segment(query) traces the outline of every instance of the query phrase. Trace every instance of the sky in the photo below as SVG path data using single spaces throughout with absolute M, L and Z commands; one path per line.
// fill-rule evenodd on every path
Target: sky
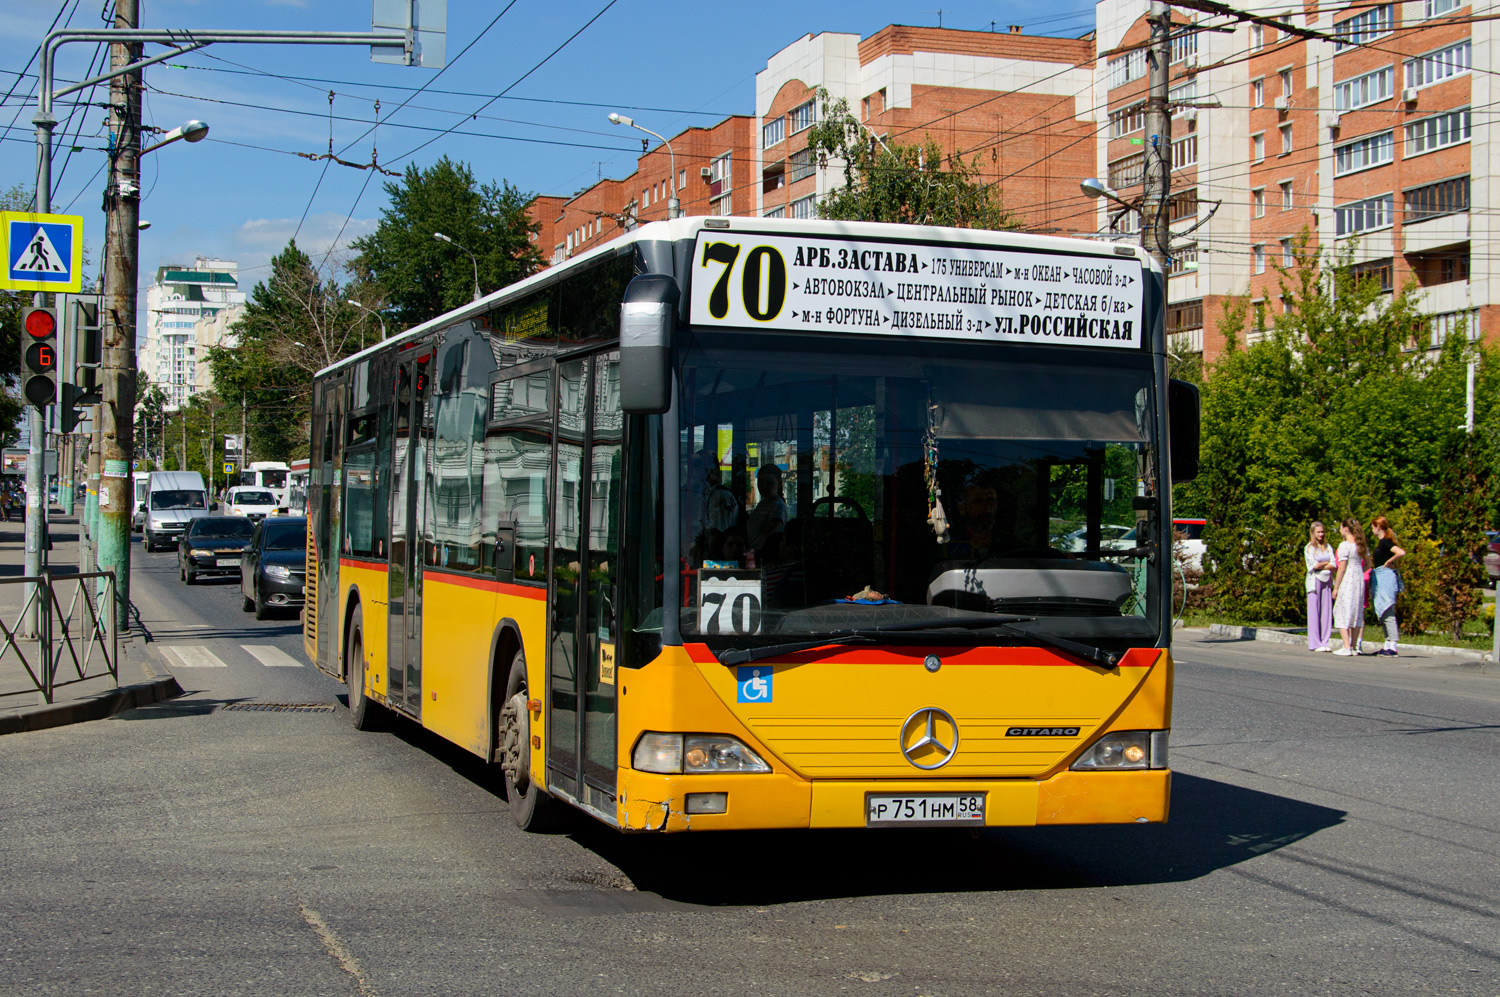
M 140 286 L 144 291 L 160 265 L 189 264 L 199 255 L 239 261 L 242 291 L 266 277 L 268 260 L 293 238 L 317 260 L 373 229 L 389 199 L 382 187 L 393 178 L 306 157 L 333 151 L 343 160 L 403 171 L 409 162 L 426 167 L 444 155 L 470 164 L 477 179 L 540 194 L 573 194 L 601 177 L 620 178 L 633 172 L 642 134 L 608 123 L 613 109 L 668 137 L 689 126 L 712 124 L 732 113 L 754 114 L 754 76 L 774 53 L 808 32 L 855 32 L 866 36 L 891 23 L 982 30 L 1021 23 L 1028 33 L 1077 37 L 1092 28 L 1093 6 L 1085 0 L 1063 0 L 1038 18 L 1036 3 L 951 1 L 947 9 L 875 0 L 823 2 L 693 3 L 673 0 L 448 0 L 446 69 L 440 70 L 372 63 L 364 46 L 216 45 L 146 68 L 145 124 L 167 130 L 195 117 L 210 124 L 209 137 L 196 144 L 177 142 L 143 157 L 141 217 L 152 225 L 140 234 Z M 0 95 L 0 186 L 32 185 L 35 171 L 35 50 L 51 24 L 94 29 L 108 0 L 0 0 Z M 83 216 L 86 241 L 97 274 L 103 230 L 102 195 L 108 138 L 102 85 L 93 93 L 60 98 L 55 105 L 53 211 Z M 371 0 L 139 0 L 142 27 L 347 31 L 370 31 Z M 58 82 L 84 79 L 97 46 L 74 42 L 61 48 L 55 69 Z

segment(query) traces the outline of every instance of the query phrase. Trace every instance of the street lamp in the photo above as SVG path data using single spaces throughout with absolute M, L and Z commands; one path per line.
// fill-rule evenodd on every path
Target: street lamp
M 669 142 L 659 134 L 636 123 L 630 117 L 615 113 L 609 113 L 608 120 L 613 124 L 630 126 L 657 138 L 668 149 L 671 174 L 669 179 L 670 185 L 670 192 L 668 204 L 668 218 L 681 218 L 681 211 L 680 202 L 677 195 L 677 172 L 675 166 L 675 155 Z
M 196 143 L 206 137 L 209 131 L 209 125 L 199 120 L 193 119 L 165 133 L 159 141 L 141 150 L 140 156 L 146 154 L 178 140 L 185 140 L 190 143 Z
M 477 258 L 469 249 L 441 232 L 433 232 L 434 239 L 454 246 L 460 249 L 470 256 L 474 266 L 474 292 L 473 301 L 479 301 L 481 296 Z
M 1103 181 L 1096 178 L 1090 178 L 1080 182 L 1080 188 L 1084 194 L 1092 198 L 1105 198 L 1129 210 L 1138 211 L 1139 207 L 1123 200 L 1111 191 Z
M 381 338 L 383 342 L 386 338 L 386 326 L 383 317 L 376 311 L 365 306 L 359 301 L 352 299 L 346 299 L 346 303 L 355 307 L 362 311 L 374 316 L 379 320 L 382 331 Z M 363 347 L 363 337 L 362 339 L 362 349 Z

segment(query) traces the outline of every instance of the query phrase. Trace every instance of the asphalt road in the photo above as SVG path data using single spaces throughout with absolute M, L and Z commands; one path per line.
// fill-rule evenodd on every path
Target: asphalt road
M 337 703 L 341 688 L 312 669 L 244 649 L 271 646 L 301 661 L 297 620 L 254 622 L 230 582 L 183 587 L 169 553 L 138 556 L 134 597 L 153 640 L 200 666 L 174 669 L 188 695 L 106 721 L 0 739 L 0 994 L 404 995 L 409 994 L 997 994 L 1500 993 L 1500 678 L 1371 658 L 1347 662 L 1276 645 L 1180 640 L 1173 751 L 1174 809 L 1168 825 L 983 832 L 822 832 L 625 838 L 584 822 L 565 835 L 523 835 L 512 824 L 497 780 L 474 759 L 409 726 L 381 735 L 354 732 L 345 714 L 225 711 L 238 702 Z

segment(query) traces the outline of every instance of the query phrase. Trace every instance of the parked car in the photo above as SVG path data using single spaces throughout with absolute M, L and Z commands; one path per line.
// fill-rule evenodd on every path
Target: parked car
M 240 582 L 243 611 L 255 613 L 256 620 L 264 620 L 275 610 L 296 608 L 303 605 L 306 573 L 306 517 L 275 517 L 265 519 L 256 525 L 240 566 Z
M 1184 567 L 1189 570 L 1203 571 L 1203 558 L 1206 551 L 1206 543 L 1204 539 L 1204 530 L 1207 524 L 1206 519 L 1176 518 L 1172 520 L 1173 530 L 1186 534 L 1186 538 L 1175 545 L 1175 550 L 1181 551 L 1184 556 Z
M 237 486 L 227 490 L 224 503 L 226 514 L 236 516 L 244 516 L 256 522 L 264 517 L 277 515 L 278 509 L 277 498 L 271 490 L 248 486 Z
M 1500 531 L 1486 531 L 1487 544 L 1483 554 L 1483 563 L 1489 582 L 1493 586 L 1500 585 Z
M 211 516 L 192 520 L 179 542 L 178 559 L 181 579 L 188 585 L 194 584 L 199 576 L 232 575 L 238 573 L 242 551 L 252 534 L 253 524 L 245 517 Z

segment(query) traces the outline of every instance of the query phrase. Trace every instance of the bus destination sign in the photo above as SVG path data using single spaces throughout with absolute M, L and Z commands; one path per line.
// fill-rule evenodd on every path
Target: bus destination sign
M 782 330 L 889 335 L 1136 349 L 1142 344 L 1143 265 L 1137 257 L 1092 257 L 970 246 L 942 246 L 727 232 L 700 231 L 693 260 L 690 319 L 693 324 Z

